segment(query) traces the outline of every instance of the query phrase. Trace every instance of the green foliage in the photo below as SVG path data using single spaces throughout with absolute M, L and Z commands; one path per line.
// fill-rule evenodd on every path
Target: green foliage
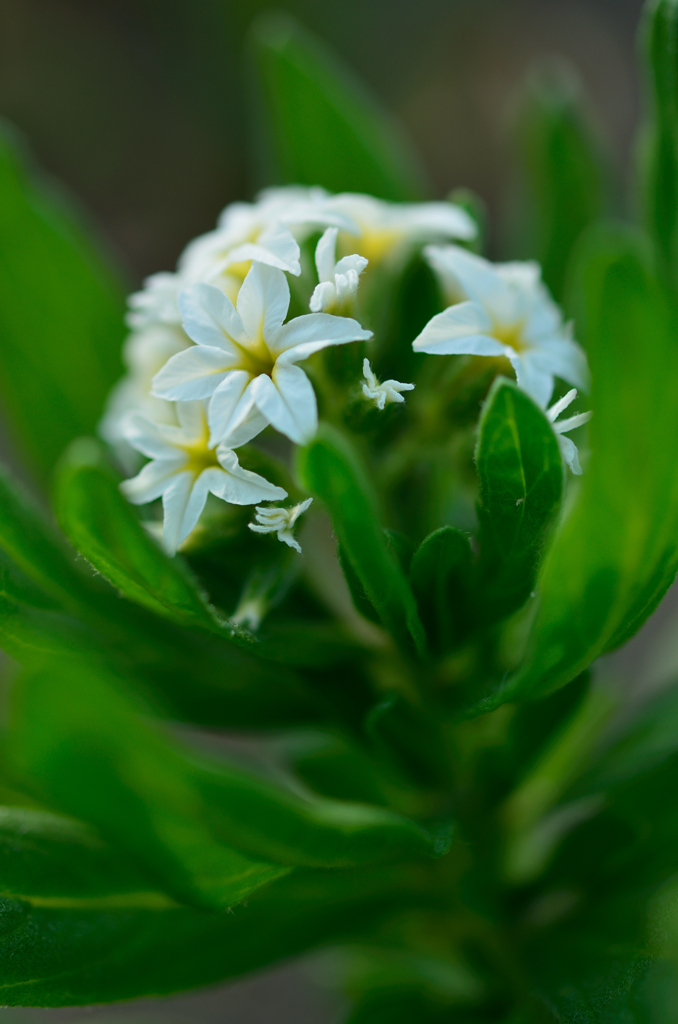
M 278 182 L 322 186 L 332 191 L 351 191 L 368 193 L 390 200 L 419 200 L 426 191 L 424 176 L 417 157 L 394 119 L 340 61 L 317 40 L 288 17 L 269 16 L 257 21 L 252 36 L 253 54 L 266 107 L 270 139 L 267 155 L 268 172 Z
M 647 5 L 643 24 L 642 40 L 645 57 L 650 108 L 642 141 L 642 179 L 643 197 L 648 230 L 654 243 L 658 267 L 674 287 L 677 281 L 678 237 L 678 6 L 674 0 L 656 0 Z
M 310 492 L 320 497 L 327 507 L 344 557 L 350 565 L 366 596 L 397 643 L 408 652 L 412 641 L 421 656 L 425 649 L 425 640 L 412 592 L 399 564 L 389 548 L 378 518 L 376 498 L 367 476 L 356 455 L 340 435 L 325 427 L 300 455 L 300 472 Z
M 211 496 L 198 524 L 171 559 L 156 540 L 153 508 L 145 522 L 120 492 L 118 471 L 131 452 L 91 438 L 117 368 L 122 316 L 114 279 L 45 189 L 26 175 L 7 141 L 0 146 L 1 387 L 13 428 L 44 474 L 54 466 L 53 519 L 5 471 L 0 472 L 0 645 L 10 655 L 0 755 L 0 998 L 5 1005 L 67 1006 L 170 993 L 231 978 L 301 953 L 329 947 L 351 1001 L 350 1021 L 486 1024 L 673 1024 L 678 1004 L 677 873 L 678 690 L 632 703 L 594 663 L 636 633 L 669 588 L 678 567 L 678 311 L 675 298 L 677 125 L 676 3 L 659 0 L 647 10 L 645 38 L 653 95 L 646 128 L 644 179 L 649 240 L 633 227 L 591 225 L 612 202 L 580 90 L 561 71 L 532 81 L 523 114 L 522 154 L 531 215 L 521 239 L 556 298 L 565 294 L 592 371 L 591 428 L 577 435 L 584 474 L 569 473 L 562 430 L 574 430 L 588 418 L 551 422 L 544 373 L 558 400 L 575 373 L 571 345 L 529 266 L 468 261 L 467 306 L 437 317 L 457 296 L 427 260 L 426 242 L 448 240 L 441 227 L 452 207 L 402 208 L 423 193 L 416 162 L 391 119 L 326 49 L 284 17 L 257 22 L 252 47 L 274 181 L 364 192 L 397 201 L 378 210 L 359 291 L 333 312 L 354 315 L 374 339 L 323 351 L 259 375 L 259 384 L 295 379 L 301 418 L 311 385 L 318 397 L 319 431 L 295 456 L 272 430 L 238 450 L 240 467 L 170 422 L 178 406 L 161 406 L 157 458 L 140 482 L 182 477 L 173 496 L 186 511 L 188 480 L 231 487 L 239 472 L 262 474 L 291 494 L 287 505 L 254 511 Z M 296 226 L 302 272 L 294 284 L 294 315 L 307 311 L 315 281 L 312 256 L 327 213 Z M 442 358 L 412 349 L 422 330 L 479 330 L 476 289 L 486 331 Z M 153 327 L 158 347 L 182 347 L 169 280 L 169 304 Z M 459 189 L 448 201 L 463 204 L 484 229 L 468 244 L 481 255 L 485 232 L 482 202 Z M 246 244 L 262 245 L 256 204 Z M 351 254 L 353 244 L 339 231 L 337 257 Z M 268 537 L 247 529 L 268 517 L 273 525 Z M 360 376 L 365 355 L 378 379 Z M 274 244 L 293 246 L 277 224 Z M 228 267 L 229 288 L 246 265 Z M 526 393 L 530 370 L 540 406 Z
M 542 574 L 540 611 L 533 626 L 530 653 L 523 667 L 503 692 L 504 699 L 534 697 L 566 684 L 603 652 L 637 629 L 672 579 L 678 511 L 672 439 L 678 430 L 678 410 L 673 395 L 678 372 L 674 314 L 648 269 L 642 248 L 633 236 L 618 230 L 595 233 L 582 253 L 578 274 L 583 325 L 592 369 L 594 418 L 591 425 L 591 460 L 575 504 L 556 539 Z
M 61 452 L 74 437 L 92 432 L 100 417 L 106 396 L 121 369 L 119 353 L 124 332 L 122 288 L 53 187 L 43 183 L 28 170 L 9 130 L 5 128 L 0 135 L 0 287 L 3 297 L 0 312 L 0 391 L 16 439 L 30 458 L 31 464 L 42 476 L 48 475 Z
M 569 264 L 574 247 L 584 230 L 602 215 L 609 204 L 600 145 L 589 122 L 581 86 L 574 71 L 561 63 L 551 63 L 536 69 L 527 86 L 521 107 L 519 128 L 521 188 L 525 195 L 522 201 L 524 218 L 520 226 L 520 245 L 525 254 L 538 259 L 542 266 L 543 279 L 557 300 L 563 300 Z

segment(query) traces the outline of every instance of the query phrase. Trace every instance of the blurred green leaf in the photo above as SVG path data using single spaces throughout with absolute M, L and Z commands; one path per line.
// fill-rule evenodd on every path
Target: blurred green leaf
M 117 480 L 97 442 L 84 439 L 73 443 L 60 464 L 55 485 L 55 507 L 59 523 L 77 550 L 128 599 L 180 624 L 200 626 L 213 630 L 218 627 L 209 606 L 181 561 L 170 559 L 144 529 L 135 511 L 119 491 Z
M 480 418 L 476 462 L 480 483 L 477 589 L 478 614 L 484 621 L 505 617 L 523 604 L 533 590 L 542 549 L 550 526 L 559 507 L 563 484 L 563 468 L 557 439 L 554 430 L 543 413 L 526 394 L 511 382 L 499 377 L 491 389 Z
M 286 870 L 278 865 L 333 867 L 446 853 L 449 835 L 432 835 L 410 820 L 375 807 L 328 801 L 306 801 L 225 765 L 201 765 L 140 717 L 145 707 L 136 703 L 118 680 L 75 662 L 29 673 L 18 686 L 12 716 L 9 752 L 20 778 L 31 783 L 55 805 L 97 826 L 103 834 L 129 851 L 161 879 L 166 890 L 188 902 L 227 906 Z M 256 864 L 249 856 L 268 861 Z
M 138 908 L 166 909 L 175 905 L 164 893 L 155 890 L 151 882 L 121 850 L 107 846 L 95 832 L 80 822 L 45 811 L 12 806 L 0 807 L 0 875 L 3 897 L 29 901 L 34 906 L 77 909 Z
M 453 527 L 447 525 L 430 534 L 422 543 L 415 553 L 410 572 L 410 580 L 418 602 L 419 609 L 433 647 L 440 654 L 453 645 L 467 633 L 469 612 L 469 590 L 473 555 L 468 536 Z
M 347 560 L 361 585 L 368 600 L 380 615 L 382 621 L 400 647 L 407 651 L 412 647 L 407 637 L 411 637 L 420 656 L 425 652 L 425 640 L 412 591 L 396 559 L 390 550 L 378 520 L 376 497 L 362 465 L 344 437 L 326 424 L 321 426 L 316 439 L 298 453 L 300 472 L 309 491 L 319 497 L 328 508 L 343 557 Z
M 535 69 L 528 80 L 520 110 L 519 133 L 521 187 L 526 194 L 521 206 L 522 217 L 520 247 L 521 252 L 540 261 L 544 281 L 558 301 L 562 301 L 567 272 L 574 247 L 585 229 L 607 211 L 609 201 L 605 194 L 605 178 L 599 145 L 587 117 L 581 85 L 575 70 L 562 62 L 555 61 Z
M 284 959 L 320 944 L 353 938 L 397 908 L 429 900 L 418 872 L 405 868 L 394 869 L 382 867 L 339 872 L 300 871 L 255 894 L 232 913 L 214 913 L 189 909 L 115 908 L 67 909 L 3 900 L 0 919 L 8 925 L 3 935 L 0 931 L 1 997 L 5 1006 L 60 1006 L 85 1005 L 150 995 L 162 995 L 227 979 Z
M 353 72 L 318 40 L 287 16 L 274 15 L 260 18 L 255 24 L 251 39 L 259 81 L 268 146 L 266 152 L 269 176 L 274 182 L 322 186 L 334 192 L 352 191 L 370 193 L 386 200 L 420 200 L 427 190 L 421 166 L 401 128 Z
M 124 333 L 122 288 L 76 220 L 53 191 L 29 172 L 14 143 L 12 131 L 5 126 L 0 133 L 0 288 L 3 298 L 0 308 L 0 389 L 12 431 L 41 474 L 48 475 L 61 452 L 74 437 L 94 431 L 108 393 L 122 369 L 119 354 Z
M 540 605 L 524 666 L 500 692 L 494 702 L 545 695 L 570 681 L 614 642 L 642 623 L 637 600 L 675 558 L 678 526 L 678 487 L 673 440 L 678 434 L 678 406 L 674 398 L 678 381 L 678 352 L 675 322 L 661 291 L 647 271 L 643 252 L 634 236 L 622 230 L 607 229 L 594 232 L 581 256 L 578 278 L 582 322 L 594 380 L 592 400 L 594 415 L 590 429 L 591 457 L 575 504 L 557 535 L 545 565 L 540 584 Z M 642 605 L 648 614 L 653 602 Z
M 210 810 L 196 789 L 191 766 L 151 725 L 143 722 L 133 701 L 103 673 L 74 662 L 62 662 L 50 670 L 35 670 L 22 677 L 15 685 L 9 753 L 11 763 L 22 778 L 60 809 L 95 825 L 104 836 L 136 858 L 160 888 L 184 903 L 200 906 L 227 906 L 238 902 L 255 889 L 286 872 L 280 866 L 256 862 L 215 838 L 210 827 Z
M 678 282 L 678 3 L 674 0 L 656 0 L 645 5 L 642 41 L 645 58 L 650 106 L 643 134 L 641 152 L 642 184 L 647 226 L 654 243 L 659 267 L 675 286 Z

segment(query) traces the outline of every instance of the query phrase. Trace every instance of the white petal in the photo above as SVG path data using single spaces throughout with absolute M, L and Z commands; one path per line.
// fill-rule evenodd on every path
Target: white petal
M 445 202 L 432 202 L 428 203 L 405 204 L 401 207 L 394 205 L 395 217 L 398 211 L 402 209 L 401 218 L 413 234 L 416 230 L 421 235 L 428 237 L 438 236 L 468 240 L 474 239 L 477 235 L 477 225 L 468 213 L 458 205 Z
M 223 439 L 223 443 L 230 449 L 234 449 L 246 444 L 261 433 L 269 424 L 267 419 L 260 411 L 252 400 L 247 411 L 236 410 L 227 432 Z
M 125 419 L 124 425 L 123 436 L 137 451 L 150 458 L 173 458 L 177 452 L 171 442 L 167 440 L 164 431 L 160 430 L 160 425 L 138 415 L 131 415 Z
M 337 297 L 337 291 L 334 283 L 330 281 L 323 281 L 315 287 L 309 303 L 309 307 L 313 313 L 318 313 L 323 311 L 332 306 Z
M 559 434 L 557 435 L 560 449 L 564 461 L 575 475 L 581 475 L 582 471 L 578 456 L 578 449 L 572 440 Z
M 282 500 L 287 497 L 287 492 L 259 475 L 240 466 L 236 454 L 221 444 L 217 450 L 217 456 L 223 469 L 209 469 L 202 475 L 209 474 L 209 489 L 217 496 L 230 503 L 241 505 L 254 504 L 258 501 Z
M 576 399 L 578 393 L 576 389 L 574 388 L 569 391 L 551 407 L 547 411 L 547 416 L 552 423 L 556 420 L 560 413 L 570 406 L 572 402 Z
M 590 410 L 573 416 L 559 423 L 554 423 L 554 428 L 558 434 L 562 434 L 575 429 L 587 423 L 591 420 L 593 414 Z
M 302 554 L 302 548 L 294 537 L 292 533 L 287 530 L 278 531 L 277 538 L 288 546 L 292 548 L 300 554 Z
M 471 354 L 489 356 L 497 356 L 503 354 L 504 346 L 491 336 L 492 322 L 483 307 L 473 302 L 463 302 L 449 307 L 431 319 L 413 343 L 414 351 L 438 354 Z
M 185 440 L 191 443 L 199 442 L 206 443 L 208 434 L 206 403 L 198 401 L 177 402 L 176 409 L 178 418 Z M 161 428 L 166 432 L 166 428 Z
M 473 301 L 486 305 L 490 305 L 509 290 L 509 284 L 502 279 L 492 263 L 457 246 L 428 246 L 423 252 L 433 268 L 440 276 L 445 286 L 454 291 L 459 290 Z
M 583 390 L 588 390 L 589 382 L 589 372 L 586 356 L 580 346 L 570 339 L 561 335 L 534 343 L 534 347 L 530 349 L 530 356 L 541 369 L 552 374 Z
M 235 412 L 252 379 L 250 374 L 243 370 L 234 370 L 226 377 L 215 391 L 209 404 L 208 411 L 208 419 L 210 431 L 210 445 L 221 442 L 231 428 Z
M 168 554 L 173 555 L 179 545 L 188 535 L 196 524 L 205 502 L 207 494 L 206 488 L 200 488 L 195 499 L 191 501 L 195 478 L 193 473 L 186 471 L 176 475 L 164 492 L 163 497 L 164 522 L 163 529 L 163 545 Z M 202 508 L 198 506 L 202 495 Z M 198 507 L 197 515 L 194 514 Z
M 255 242 L 245 242 L 236 246 L 229 251 L 220 265 L 220 270 L 223 271 L 233 264 L 251 261 L 299 276 L 301 272 L 299 246 L 288 228 L 280 223 L 274 223 L 261 233 Z
M 510 361 L 515 371 L 518 385 L 524 391 L 544 410 L 547 406 L 553 392 L 554 384 L 553 375 L 542 371 L 529 357 L 530 353 L 519 355 L 512 350 L 507 348 L 504 353 Z
M 209 397 L 231 371 L 236 360 L 235 356 L 225 352 L 223 348 L 194 345 L 170 358 L 163 368 L 154 377 L 152 383 L 152 392 L 154 396 L 176 401 L 200 400 Z
M 372 332 L 364 330 L 358 322 L 352 318 L 335 316 L 325 313 L 311 313 L 294 318 L 281 328 L 274 339 L 269 342 L 269 347 L 274 354 L 285 354 L 284 362 L 290 363 L 299 361 L 328 346 L 348 343 L 359 340 L 367 340 L 372 337 Z
M 300 516 L 309 508 L 313 501 L 312 496 L 297 505 L 292 509 L 290 511 L 289 523 L 290 527 L 294 525 Z
M 343 274 L 347 274 L 353 270 L 359 276 L 367 266 L 369 262 L 368 258 L 355 254 L 344 257 L 338 261 L 334 268 L 334 275 Z
M 243 343 L 247 340 L 241 319 L 231 301 L 218 287 L 201 282 L 184 289 L 179 298 L 179 305 L 182 313 L 184 329 L 191 339 L 198 344 L 221 348 L 235 357 L 238 353 L 232 342 Z
M 289 307 L 290 295 L 287 279 L 282 271 L 259 263 L 254 263 L 246 276 L 238 295 L 237 307 L 249 339 L 256 342 L 262 335 L 267 342 L 269 335 L 277 333 L 285 318 Z
M 315 256 L 315 263 L 320 283 L 333 281 L 334 271 L 336 259 L 336 243 L 339 230 L 335 227 L 329 227 L 323 234 L 316 247 Z
M 173 460 L 169 459 L 155 460 L 147 463 L 135 477 L 121 482 L 120 489 L 127 499 L 134 504 L 144 504 L 155 500 L 163 494 L 172 478 L 181 468 L 186 459 L 179 456 Z
M 263 374 L 252 382 L 252 393 L 258 407 L 273 427 L 288 437 L 296 444 L 304 445 L 312 438 L 317 428 L 317 408 L 315 394 L 311 384 L 301 368 L 294 366 L 281 366 L 278 362 L 273 372 L 274 380 Z

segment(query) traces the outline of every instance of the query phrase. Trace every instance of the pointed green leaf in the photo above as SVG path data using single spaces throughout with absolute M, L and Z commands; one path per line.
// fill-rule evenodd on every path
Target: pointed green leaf
M 143 528 L 136 512 L 120 492 L 116 478 L 101 449 L 94 441 L 82 440 L 73 444 L 60 464 L 55 485 L 55 506 L 57 518 L 68 538 L 89 563 L 129 599 L 164 617 L 185 625 L 201 626 L 212 630 L 217 628 L 213 614 L 195 582 L 179 560 L 169 558 Z
M 163 888 L 188 902 L 229 905 L 292 866 L 339 867 L 446 853 L 450 840 L 448 831 L 433 835 L 411 820 L 376 807 L 325 800 L 303 800 L 225 765 L 203 765 L 139 716 L 148 710 L 134 700 L 119 680 L 76 662 L 64 662 L 53 668 L 30 672 L 18 686 L 9 745 L 11 760 L 22 780 L 32 783 L 50 803 L 96 826 L 104 836 L 129 851 L 159 879 Z
M 327 425 L 322 425 L 315 440 L 306 448 L 300 450 L 299 468 L 308 490 L 322 500 L 328 509 L 343 557 L 347 559 L 366 596 L 397 643 L 406 651 L 412 647 L 410 636 L 420 656 L 425 652 L 425 641 L 413 594 L 396 558 L 389 547 L 378 519 L 376 496 L 363 466 L 345 438 Z
M 678 382 L 678 353 L 674 315 L 647 270 L 643 252 L 634 237 L 620 230 L 595 232 L 582 256 L 579 276 L 581 317 L 593 375 L 591 456 L 576 503 L 557 536 L 542 574 L 540 610 L 532 629 L 527 662 L 497 699 L 519 699 L 549 693 L 571 680 L 611 645 L 619 642 L 649 614 L 666 581 L 663 574 L 674 563 L 678 539 L 678 476 L 676 472 L 674 439 L 678 434 L 678 406 L 674 399 Z
M 121 371 L 120 349 L 124 334 L 122 289 L 79 225 L 53 191 L 27 170 L 14 144 L 12 132 L 6 127 L 0 131 L 0 288 L 3 298 L 0 307 L 0 391 L 11 429 L 37 469 L 46 476 L 67 444 L 76 436 L 92 432 L 98 422 L 106 396 Z
M 323 186 L 333 192 L 352 191 L 369 193 L 388 200 L 414 200 L 422 198 L 426 191 L 422 169 L 401 128 L 363 84 L 319 41 L 290 18 L 283 16 L 267 16 L 256 22 L 252 37 L 253 51 L 264 108 L 264 129 L 268 136 L 268 173 L 273 182 Z
M 419 872 L 409 868 L 380 867 L 339 872 L 299 871 L 256 893 L 231 914 L 158 906 L 45 906 L 28 901 L 6 899 L 0 902 L 0 997 L 5 1006 L 61 1006 L 86 1005 L 151 995 L 157 996 L 206 985 L 237 976 L 327 943 L 351 940 L 400 909 L 433 903 Z
M 491 389 L 481 415 L 476 453 L 476 462 L 480 483 L 479 522 L 479 559 L 477 567 L 478 613 L 487 621 L 507 616 L 526 601 L 534 586 L 541 552 L 550 526 L 559 507 L 563 483 L 563 470 L 558 442 L 554 431 L 544 414 L 524 392 L 511 382 L 499 377 Z
M 585 109 L 581 85 L 574 69 L 564 66 L 562 62 L 548 64 L 533 72 L 524 95 L 519 128 L 519 140 L 522 172 L 521 183 L 525 190 L 520 245 L 526 255 L 538 259 L 542 267 L 543 280 L 557 299 L 562 301 L 567 271 L 574 246 L 584 230 L 602 215 L 607 204 L 604 189 L 605 185 L 601 154 Z
M 447 526 L 433 532 L 422 543 L 415 553 L 410 571 L 410 578 L 422 619 L 434 648 L 441 653 L 450 648 L 464 636 L 468 629 L 469 621 L 469 590 L 471 574 L 472 552 L 468 537 L 457 529 Z
M 257 861 L 216 838 L 210 826 L 211 811 L 194 784 L 191 766 L 154 728 L 140 720 L 135 703 L 114 680 L 77 662 L 60 661 L 52 670 L 33 670 L 18 682 L 14 696 L 9 755 L 13 768 L 51 804 L 96 826 L 102 835 L 132 855 L 159 887 L 182 902 L 200 906 L 227 906 L 239 902 L 252 891 L 288 870 L 269 863 Z

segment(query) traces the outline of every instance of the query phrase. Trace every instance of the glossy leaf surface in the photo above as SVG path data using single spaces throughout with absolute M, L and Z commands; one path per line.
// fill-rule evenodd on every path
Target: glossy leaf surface
M 348 560 L 368 599 L 398 644 L 406 649 L 410 636 L 418 652 L 423 653 L 425 644 L 423 631 L 411 589 L 394 555 L 389 548 L 379 521 L 375 495 L 364 469 L 344 438 L 327 426 L 323 426 L 314 441 L 300 453 L 300 470 L 309 490 L 320 498 L 328 509 L 343 556 Z

